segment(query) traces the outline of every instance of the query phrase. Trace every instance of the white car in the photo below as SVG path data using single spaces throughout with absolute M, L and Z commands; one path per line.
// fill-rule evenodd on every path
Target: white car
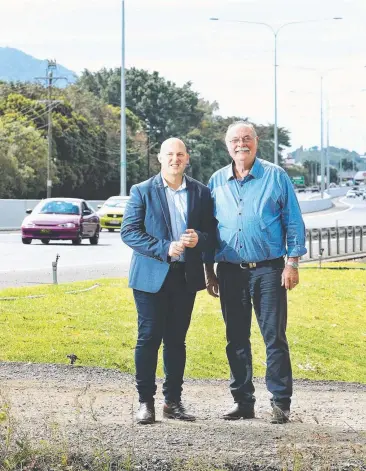
M 346 194 L 346 197 L 349 198 L 356 198 L 358 195 L 356 191 L 354 190 L 348 190 Z

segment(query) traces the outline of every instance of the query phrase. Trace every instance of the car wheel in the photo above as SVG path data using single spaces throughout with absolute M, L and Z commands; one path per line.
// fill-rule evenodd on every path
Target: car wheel
M 77 238 L 72 240 L 72 244 L 75 245 L 81 245 L 82 241 L 82 237 L 80 233 L 78 233 Z
M 41 239 L 42 244 L 48 245 L 50 241 L 50 239 Z
M 97 228 L 95 233 L 93 237 L 90 238 L 90 244 L 93 245 L 97 245 L 99 241 L 99 232 L 100 232 L 98 228 Z
M 110 232 L 114 232 L 114 229 L 109 228 L 108 231 Z
M 27 238 L 22 238 L 22 243 L 27 245 L 31 244 L 32 240 L 33 239 Z

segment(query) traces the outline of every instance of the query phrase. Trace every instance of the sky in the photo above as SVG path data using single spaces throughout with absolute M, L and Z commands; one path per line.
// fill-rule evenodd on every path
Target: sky
M 189 81 L 203 99 L 218 102 L 220 115 L 247 117 L 255 123 L 266 124 L 274 122 L 274 34 L 268 26 L 244 22 L 265 23 L 275 30 L 287 23 L 296 22 L 282 27 L 277 36 L 277 97 L 278 125 L 290 130 L 291 150 L 302 145 L 306 148 L 321 145 L 321 81 L 323 85 L 324 146 L 327 142 L 327 128 L 329 128 L 329 144 L 366 154 L 366 0 L 125 0 L 125 22 L 126 66 L 158 71 L 163 76 L 180 86 Z M 0 0 L 0 46 L 17 48 L 40 59 L 53 59 L 79 74 L 85 68 L 95 71 L 103 67 L 118 67 L 121 63 L 121 0 Z M 220 21 L 209 21 L 214 16 Z

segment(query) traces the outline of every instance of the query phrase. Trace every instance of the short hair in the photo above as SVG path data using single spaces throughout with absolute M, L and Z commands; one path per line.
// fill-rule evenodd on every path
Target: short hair
M 227 137 L 229 132 L 232 128 L 240 125 L 243 126 L 248 127 L 252 130 L 254 138 L 255 137 L 257 137 L 257 134 L 254 125 L 248 121 L 242 120 L 238 120 L 229 125 L 227 131 L 226 130 L 225 140 L 227 143 Z

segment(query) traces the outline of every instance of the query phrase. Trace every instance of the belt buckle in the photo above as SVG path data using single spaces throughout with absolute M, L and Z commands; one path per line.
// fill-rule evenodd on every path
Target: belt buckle
M 256 268 L 256 262 L 243 262 L 241 263 L 240 264 L 240 268 L 243 269 L 252 268 Z

